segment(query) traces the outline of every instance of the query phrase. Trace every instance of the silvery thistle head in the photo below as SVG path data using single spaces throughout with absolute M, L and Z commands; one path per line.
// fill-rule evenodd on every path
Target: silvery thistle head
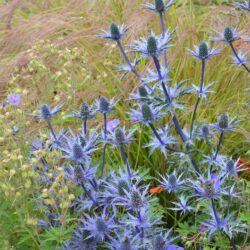
M 168 208 L 169 210 L 180 211 L 180 215 L 181 214 L 192 211 L 193 209 L 194 211 L 194 207 L 188 205 L 188 198 L 182 194 L 181 194 L 179 198 L 179 201 L 177 202 L 173 202 L 171 203 L 175 205 L 175 207 L 173 208 Z
M 157 132 L 161 139 L 163 143 L 160 142 L 159 139 L 154 136 L 153 135 L 150 139 L 150 142 L 145 145 L 145 147 L 149 147 L 150 149 L 150 156 L 154 151 L 159 149 L 161 153 L 165 155 L 166 157 L 167 153 L 168 150 L 166 146 L 169 145 L 177 144 L 177 141 L 175 137 L 171 135 L 170 134 L 169 128 L 167 124 L 165 127 L 166 128 L 161 128 L 157 130 Z
M 135 122 L 141 122 L 146 125 L 150 123 L 152 123 L 157 120 L 164 116 L 164 114 L 161 110 L 161 106 L 160 108 L 158 107 L 156 108 L 152 106 L 154 105 L 144 103 L 138 105 L 138 110 L 132 109 L 131 110 L 129 114 L 130 114 L 130 119 Z
M 64 172 L 67 177 L 73 182 L 78 185 L 82 185 L 81 184 L 93 179 L 95 175 L 96 171 L 96 168 L 90 165 L 90 162 L 86 161 L 88 162 L 85 162 L 84 166 L 78 164 L 75 166 L 74 167 L 70 165 L 66 167 L 65 168 Z
M 250 0 L 245 0 L 245 1 L 241 3 L 242 2 L 234 2 L 234 5 L 242 9 L 242 10 L 246 10 L 246 11 L 250 12 Z
M 73 234 L 72 239 L 70 243 L 71 248 L 67 249 L 68 250 L 73 250 L 71 249 L 78 250 L 87 249 L 91 250 L 95 250 L 97 247 L 97 242 L 95 238 L 95 236 L 91 236 L 91 233 L 88 231 L 84 229 L 79 226 L 76 230 L 73 231 Z
M 108 114 L 113 111 L 114 108 L 116 103 L 113 97 L 110 101 L 108 100 L 107 99 L 107 98 L 102 96 L 98 101 L 97 99 L 95 103 L 96 105 L 96 111 L 102 114 Z
M 224 113 L 218 117 L 218 122 L 216 123 L 209 124 L 210 127 L 214 130 L 220 132 L 227 133 L 225 132 L 230 132 L 234 131 L 239 122 L 240 121 L 237 121 L 235 117 L 231 119 L 229 118 L 228 114 Z
M 39 110 L 38 113 L 39 114 L 29 114 L 40 119 L 47 120 L 49 120 L 54 116 L 61 110 L 64 105 L 64 104 L 57 105 L 55 108 L 51 109 L 50 108 L 47 104 L 42 104 L 44 105 L 41 105 Z
M 135 131 L 136 130 L 132 130 L 127 133 L 124 125 L 123 127 L 119 127 L 114 130 L 114 131 L 109 133 L 108 136 L 108 141 L 113 145 L 116 147 L 120 146 L 121 145 L 125 145 L 132 141 L 133 141 L 133 139 L 132 137 Z
M 194 190 L 194 196 L 198 197 L 197 201 L 201 201 L 207 199 L 218 199 L 222 193 L 225 188 L 223 185 L 225 180 L 221 175 L 212 173 L 211 175 L 210 170 L 208 170 L 207 175 L 206 177 L 200 176 L 199 180 L 195 181 L 190 179 L 189 181 L 192 189 Z
M 243 165 L 239 165 L 239 163 L 240 157 L 239 159 L 235 161 L 231 159 L 227 161 L 223 161 L 223 163 L 221 165 L 221 169 L 224 174 L 227 178 L 233 177 L 237 177 L 237 174 L 242 171 L 244 170 Z
M 179 237 L 171 237 L 172 229 L 170 229 L 165 232 L 161 232 L 160 234 L 155 235 L 152 241 L 152 249 L 155 250 L 167 250 L 169 249 L 184 250 L 183 248 L 175 246 L 177 248 L 170 248 L 170 247 L 175 245 L 170 245 Z
M 201 42 L 199 46 L 194 45 L 194 50 L 188 50 L 190 55 L 194 57 L 196 59 L 202 61 L 202 60 L 206 61 L 210 59 L 211 59 L 212 56 L 219 54 L 220 51 L 216 48 L 209 48 L 206 42 Z
M 85 239 L 91 238 L 93 238 L 97 241 L 95 242 L 103 242 L 105 238 L 110 236 L 117 226 L 114 222 L 114 216 L 110 217 L 109 218 L 105 211 L 103 211 L 101 215 L 94 214 L 93 217 L 91 217 L 87 214 L 85 214 L 86 219 L 82 219 L 83 226 L 79 227 L 88 232 L 89 232 L 89 236 Z
M 224 42 L 228 44 L 229 44 L 235 41 L 240 39 L 241 37 L 241 32 L 239 33 L 237 33 L 237 29 L 236 28 L 226 27 L 224 30 L 224 32 L 216 32 L 218 35 L 218 37 L 212 37 L 211 39 L 216 42 Z
M 162 187 L 170 193 L 173 192 L 180 190 L 181 190 L 185 187 L 182 185 L 186 183 L 185 182 L 184 180 L 181 180 L 183 174 L 180 174 L 178 177 L 175 170 L 173 173 L 165 175 L 167 176 L 160 175 L 161 179 L 160 181 L 158 178 L 158 181 Z
M 59 147 L 60 149 L 63 153 L 63 158 L 70 159 L 73 161 L 78 162 L 88 161 L 90 159 L 90 155 L 95 151 L 97 150 L 96 146 L 97 138 L 95 131 L 93 136 L 92 137 L 91 135 L 89 140 L 82 140 L 81 136 L 76 136 L 70 129 L 70 133 L 69 136 L 64 135 L 65 143 L 61 146 Z
M 165 34 L 164 38 L 160 35 L 161 36 L 156 36 L 152 31 L 151 34 L 148 38 L 149 39 L 141 38 L 140 40 L 136 41 L 130 46 L 130 50 L 134 52 L 137 52 L 141 54 L 146 57 L 157 57 L 165 52 L 167 48 L 171 47 L 169 44 L 171 40 L 171 36 L 172 34 L 168 29 Z
M 89 120 L 95 116 L 95 112 L 92 106 L 91 106 L 87 104 L 89 103 L 85 102 L 81 104 L 79 111 L 76 111 L 71 114 L 64 116 L 67 117 L 73 117 L 78 118 L 84 121 L 85 120 Z
M 158 13 L 162 13 L 164 12 L 174 4 L 174 0 L 167 0 L 167 4 L 166 1 L 166 0 L 155 0 L 154 3 L 147 3 L 143 4 L 143 6 L 144 8 Z
M 114 41 L 117 41 L 123 38 L 125 33 L 128 29 L 129 28 L 125 28 L 124 25 L 122 25 L 120 26 L 114 23 L 113 22 L 110 26 L 110 27 L 109 31 L 102 30 L 102 32 L 100 36 L 107 39 Z
M 212 137 L 212 134 L 210 130 L 208 125 L 203 125 L 200 129 L 198 133 L 198 138 L 203 138 L 207 139 Z
M 125 230 L 121 232 L 119 231 L 115 231 L 113 236 L 110 238 L 110 242 L 107 243 L 107 247 L 110 249 L 115 250 L 140 250 L 142 246 L 141 245 L 140 239 L 138 234 L 134 235 L 131 231 L 125 229 Z

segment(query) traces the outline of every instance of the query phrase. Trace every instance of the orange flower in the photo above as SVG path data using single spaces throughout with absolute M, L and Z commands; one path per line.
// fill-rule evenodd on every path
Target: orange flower
M 164 192 L 164 187 L 163 186 L 160 186 L 152 188 L 149 190 L 150 195 L 151 194 L 158 194 L 162 192 L 163 190 Z
M 243 171 L 238 173 L 239 176 L 245 179 L 250 180 L 250 158 L 240 158 L 238 161 L 238 162 L 237 166 L 240 167 L 240 166 L 245 170 Z

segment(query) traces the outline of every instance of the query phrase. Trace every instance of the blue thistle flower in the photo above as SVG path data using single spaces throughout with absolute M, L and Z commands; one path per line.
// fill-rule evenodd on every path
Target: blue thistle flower
M 234 2 L 234 5 L 242 9 L 242 10 L 246 10 L 246 11 L 250 12 L 250 0 L 246 1 L 248 0 L 245 0 L 245 1 L 241 3 L 239 2 Z
M 209 124 L 209 126 L 213 128 L 216 131 L 226 133 L 226 132 L 230 132 L 234 131 L 236 126 L 238 125 L 239 121 L 237 121 L 235 117 L 231 119 L 230 119 L 228 115 L 225 113 L 218 117 L 218 122 L 216 123 Z
M 244 170 L 242 167 L 244 166 L 238 166 L 239 159 L 236 161 L 235 161 L 231 159 L 225 162 L 223 160 L 223 163 L 221 165 L 221 169 L 222 171 L 225 175 L 227 177 L 237 176 L 237 172 L 238 173 Z
M 168 191 L 169 193 L 175 191 L 183 189 L 183 187 L 182 185 L 186 182 L 183 180 L 181 180 L 182 174 L 177 177 L 176 171 L 175 171 L 171 174 L 165 176 L 167 177 L 165 177 L 161 175 L 160 176 L 162 180 L 158 180 L 162 187 Z
M 61 146 L 58 148 L 64 153 L 63 158 L 67 158 L 72 160 L 78 162 L 88 161 L 90 157 L 91 154 L 97 149 L 96 146 L 98 136 L 95 131 L 91 134 L 88 140 L 83 140 L 84 136 L 77 136 L 71 131 L 73 130 L 69 130 L 70 135 L 68 136 L 65 135 L 64 138 L 66 142 Z
M 73 117 L 78 118 L 84 121 L 87 120 L 88 120 L 94 117 L 95 115 L 95 113 L 93 107 L 87 104 L 89 103 L 85 102 L 81 104 L 80 109 L 79 111 L 76 111 L 71 114 L 64 116 L 67 117 Z
M 95 214 L 94 213 L 94 218 L 91 217 L 87 214 L 85 214 L 86 218 L 86 220 L 82 220 L 83 225 L 80 228 L 89 232 L 89 236 L 85 239 L 93 238 L 97 241 L 95 242 L 103 242 L 105 238 L 111 236 L 111 234 L 117 226 L 114 224 L 113 217 L 111 217 L 109 218 L 105 212 L 105 211 L 99 216 Z
M 130 115 L 130 119 L 135 122 L 142 122 L 146 125 L 150 123 L 152 123 L 160 118 L 165 114 L 159 110 L 161 110 L 161 106 L 159 109 L 159 107 L 155 108 L 150 104 L 142 103 L 144 104 L 139 104 L 139 110 L 131 109 Z
M 111 132 L 108 136 L 108 141 L 113 144 L 113 145 L 117 147 L 118 146 L 127 144 L 133 140 L 132 136 L 134 132 L 134 130 L 132 130 L 128 133 L 126 133 L 126 131 L 125 127 L 120 127 L 115 130 L 116 131 Z
M 38 114 L 31 114 L 31 115 L 40 119 L 47 120 L 49 120 L 54 116 L 61 110 L 64 105 L 65 104 L 61 104 L 52 109 L 50 109 L 50 108 L 47 104 L 43 104 L 42 106 L 41 104 L 40 110 L 39 108 Z
M 133 42 L 135 43 L 131 45 L 130 49 L 131 51 L 141 53 L 143 56 L 148 57 L 157 57 L 160 55 L 165 53 L 166 49 L 170 47 L 169 43 L 170 43 L 172 34 L 168 29 L 165 34 L 164 38 L 161 36 L 157 36 L 152 32 L 148 39 L 143 38 L 140 40 Z
M 111 112 L 113 110 L 116 103 L 114 100 L 115 99 L 111 99 L 110 101 L 106 99 L 106 98 L 102 96 L 99 100 L 96 100 L 96 111 L 102 114 L 107 114 Z
M 203 61 L 201 60 L 205 60 L 204 61 L 211 59 L 212 56 L 219 54 L 219 50 L 217 48 L 213 48 L 213 47 L 209 49 L 207 43 L 205 42 L 201 42 L 199 46 L 194 46 L 194 50 L 188 50 L 190 55 L 194 57 L 195 59 Z
M 237 32 L 236 28 L 226 27 L 223 32 L 216 32 L 218 35 L 218 37 L 212 37 L 211 39 L 216 42 L 224 42 L 228 44 L 229 44 L 239 39 L 240 39 L 241 33 L 242 32 L 238 33 Z
M 179 211 L 181 212 L 181 214 L 188 212 L 190 212 L 190 211 L 195 209 L 193 207 L 188 205 L 188 198 L 186 197 L 182 194 L 181 195 L 179 198 L 179 202 L 171 202 L 175 205 L 177 206 L 173 208 L 169 208 L 170 210 Z
M 146 9 L 153 11 L 157 13 L 161 13 L 160 14 L 164 12 L 168 9 L 174 4 L 174 0 L 168 0 L 165 4 L 166 0 L 155 0 L 154 3 L 147 3 L 143 4 L 143 7 Z
M 129 28 L 125 28 L 124 25 L 122 25 L 120 26 L 114 23 L 113 22 L 110 26 L 110 27 L 109 31 L 102 30 L 102 33 L 99 35 L 102 37 L 110 40 L 117 41 L 118 41 L 123 38 L 125 33 L 128 29 Z

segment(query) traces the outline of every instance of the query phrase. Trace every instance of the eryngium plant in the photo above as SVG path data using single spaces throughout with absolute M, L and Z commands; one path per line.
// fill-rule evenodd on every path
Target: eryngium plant
M 212 84 L 205 82 L 205 66 L 219 53 L 218 49 L 211 47 L 204 41 L 188 52 L 201 64 L 201 74 L 199 86 L 185 87 L 186 82 L 172 83 L 169 74 L 171 68 L 167 60 L 167 54 L 173 34 L 170 30 L 165 31 L 164 13 L 173 5 L 173 1 L 158 0 L 151 3 L 145 4 L 144 7 L 160 15 L 162 33 L 158 36 L 152 32 L 146 37 L 132 43 L 129 50 L 139 53 L 148 60 L 152 60 L 154 67 L 145 69 L 147 76 L 142 76 L 136 68 L 139 60 L 131 62 L 121 43 L 127 29 L 114 23 L 110 25 L 109 31 L 103 31 L 102 36 L 116 43 L 127 64 L 118 67 L 127 73 L 133 73 L 140 83 L 136 92 L 131 94 L 129 99 L 136 107 L 129 111 L 130 121 L 140 123 L 150 128 L 151 134 L 149 141 L 145 146 L 150 148 L 151 155 L 157 150 L 162 153 L 163 161 L 170 159 L 168 170 L 159 174 L 158 182 L 159 186 L 149 190 L 150 185 L 141 173 L 136 172 L 127 155 L 127 147 L 135 138 L 135 131 L 123 127 L 107 128 L 109 114 L 115 109 L 116 103 L 113 99 L 109 100 L 105 97 L 100 97 L 92 106 L 85 102 L 80 106 L 80 110 L 68 116 L 82 119 L 82 132 L 76 133 L 69 129 L 57 133 L 52 129 L 51 121 L 56 113 L 60 111 L 62 104 L 51 110 L 47 104 L 42 105 L 36 117 L 46 121 L 50 132 L 45 140 L 39 138 L 32 145 L 31 157 L 38 157 L 40 166 L 33 165 L 39 176 L 38 184 L 47 190 L 53 190 L 55 179 L 61 188 L 69 187 L 71 182 L 75 187 L 75 197 L 70 205 L 71 214 L 75 214 L 79 222 L 75 227 L 71 237 L 61 248 L 70 250 L 95 249 L 158 250 L 181 249 L 201 249 L 205 246 L 217 246 L 217 238 L 228 240 L 228 248 L 238 249 L 241 242 L 234 239 L 245 233 L 244 226 L 239 220 L 239 201 L 240 195 L 237 191 L 237 172 L 244 170 L 238 167 L 238 160 L 233 160 L 231 156 L 221 155 L 221 145 L 227 138 L 227 134 L 235 131 L 239 121 L 225 113 L 220 115 L 217 122 L 197 122 L 195 118 L 201 100 L 206 100 Z M 171 194 L 175 199 L 169 207 L 163 207 L 167 211 L 175 211 L 174 225 L 179 225 L 177 218 L 183 214 L 182 220 L 191 226 L 196 222 L 199 227 L 197 234 L 205 236 L 201 242 L 195 234 L 191 242 L 177 234 L 176 227 L 167 229 L 159 211 L 158 200 L 151 195 L 163 192 L 167 198 Z M 42 228 L 48 230 L 52 227 L 65 226 L 65 211 L 60 209 L 58 198 L 49 204 L 45 204 L 45 196 L 41 196 L 39 204 L 44 207 L 46 212 L 38 224 Z M 183 95 L 198 94 L 189 127 L 184 129 L 176 111 L 178 109 L 183 110 L 184 106 L 179 100 Z M 117 172 L 104 167 L 106 158 L 106 151 L 114 148 L 118 148 L 124 163 Z M 54 166 L 47 158 L 36 153 L 44 150 L 49 143 L 49 154 L 56 154 L 60 156 L 59 166 Z M 227 27 L 221 39 L 233 47 L 232 42 L 238 39 L 234 31 Z M 87 121 L 99 113 L 103 120 L 102 125 L 92 130 L 87 128 Z M 218 143 L 214 146 L 212 138 L 218 136 Z M 62 168 L 63 177 L 55 171 Z M 55 195 L 52 191 L 47 191 L 48 196 Z M 48 168 L 52 168 L 52 174 L 48 174 Z

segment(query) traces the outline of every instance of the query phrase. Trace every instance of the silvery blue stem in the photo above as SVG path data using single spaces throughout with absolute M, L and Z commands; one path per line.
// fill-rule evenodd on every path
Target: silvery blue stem
M 83 182 L 82 181 L 81 185 L 84 191 L 89 198 L 89 199 L 93 201 L 93 203 L 96 203 L 96 201 L 93 197 L 88 191 L 85 186 Z
M 158 58 L 154 56 L 153 59 L 159 76 L 159 80 L 161 80 L 162 87 L 167 101 L 170 103 L 171 103 L 171 98 L 169 95 L 165 85 L 163 81 L 162 80 L 163 78 L 161 73 L 160 64 Z M 184 134 L 179 122 L 175 114 L 173 114 L 173 122 L 177 131 L 181 138 L 188 152 L 190 149 L 190 147 L 186 143 L 187 140 L 185 135 Z M 193 157 L 191 157 L 191 161 L 193 166 L 194 166 L 197 177 L 200 173 L 200 169 L 197 163 Z
M 55 141 L 57 141 L 57 138 L 52 127 L 51 122 L 50 120 L 47 120 L 48 126 L 51 133 Z
M 88 134 L 87 133 L 87 119 L 84 119 L 83 123 L 83 127 L 84 135 Z
M 223 137 L 224 133 L 223 130 L 220 134 L 219 140 L 216 151 L 214 158 L 214 160 L 216 160 L 220 149 Z
M 126 165 L 127 172 L 130 179 L 131 179 L 131 172 L 128 160 L 124 149 L 124 147 L 121 143 L 120 147 L 121 153 L 124 161 Z
M 248 73 L 250 73 L 250 69 L 244 64 L 243 64 L 236 51 L 234 47 L 232 42 L 229 43 L 229 44 L 235 56 L 240 64 L 246 69 Z
M 139 210 L 137 211 L 138 217 L 139 222 L 143 222 L 142 221 L 141 215 Z M 141 239 L 143 243 L 144 235 L 144 230 L 142 227 L 141 232 Z
M 203 58 L 202 63 L 201 73 L 200 88 L 199 95 L 196 102 L 194 110 L 192 117 L 190 131 L 190 138 L 192 138 L 192 135 L 194 123 L 196 116 L 196 114 L 198 107 L 201 97 L 201 95 L 203 91 L 204 82 L 205 66 L 205 61 Z
M 160 17 L 162 32 L 162 38 L 166 37 L 165 36 L 165 26 L 163 17 L 163 13 L 161 11 L 160 13 Z M 166 51 L 165 50 L 164 57 L 165 67 L 168 67 L 168 64 Z
M 117 44 L 124 58 L 129 66 L 131 70 L 131 72 L 132 72 L 136 75 L 138 79 L 141 79 L 141 77 L 138 72 L 137 72 L 135 68 L 131 63 L 125 51 L 124 50 L 124 49 L 119 39 L 117 42 Z
M 102 159 L 102 163 L 101 176 L 102 179 L 104 173 L 105 159 L 106 153 L 106 149 L 107 143 L 106 145 L 107 133 L 107 120 L 106 113 L 104 113 L 104 136 L 105 144 L 103 150 Z

